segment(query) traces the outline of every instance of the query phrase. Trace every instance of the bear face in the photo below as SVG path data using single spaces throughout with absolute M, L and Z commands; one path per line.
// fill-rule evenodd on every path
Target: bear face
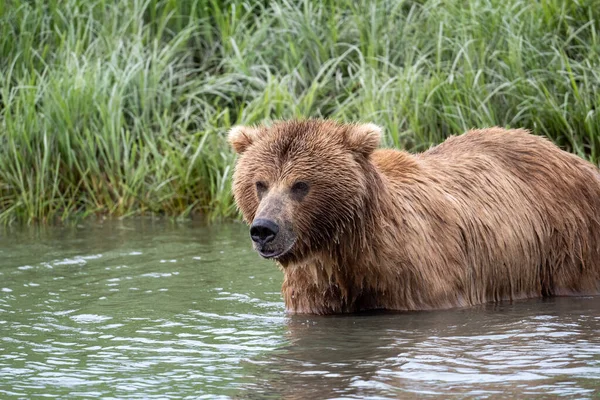
M 250 232 L 255 250 L 263 257 L 275 259 L 284 266 L 292 262 L 301 262 L 317 252 L 326 250 L 330 244 L 338 242 L 345 231 L 360 223 L 359 218 L 369 192 L 368 171 L 373 167 L 368 158 L 380 143 L 380 128 L 372 124 L 351 125 L 319 120 L 277 122 L 270 127 L 234 127 L 229 134 L 229 141 L 239 156 L 233 178 L 233 191 L 236 203 L 241 211 L 246 222 L 251 225 Z

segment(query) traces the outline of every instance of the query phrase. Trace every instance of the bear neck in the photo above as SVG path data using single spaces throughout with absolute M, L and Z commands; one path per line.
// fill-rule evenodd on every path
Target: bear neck
M 386 304 L 377 302 L 385 299 L 387 274 L 381 269 L 386 263 L 381 262 L 388 250 L 385 244 L 372 240 L 382 236 L 375 233 L 387 229 L 384 216 L 389 215 L 392 207 L 392 199 L 386 185 L 386 180 L 372 163 L 368 162 L 364 169 L 371 189 L 364 199 L 364 206 L 354 218 L 361 222 L 339 235 L 339 240 L 331 240 L 331 245 L 303 262 L 290 264 L 283 267 L 284 277 L 282 291 L 287 311 L 291 313 L 308 314 L 325 314 L 354 312 L 372 309 L 385 308 Z

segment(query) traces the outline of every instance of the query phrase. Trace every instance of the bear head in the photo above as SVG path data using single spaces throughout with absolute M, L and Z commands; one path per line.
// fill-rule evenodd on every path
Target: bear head
M 239 154 L 233 178 L 233 190 L 235 201 L 250 229 L 254 248 L 262 257 L 275 259 L 285 266 L 291 262 L 301 262 L 319 251 L 331 251 L 343 238 L 344 234 L 364 222 L 362 217 L 371 188 L 368 173 L 373 167 L 368 158 L 379 145 L 381 129 L 373 124 L 345 124 L 322 120 L 278 121 L 271 126 L 235 126 L 229 133 L 229 141 L 235 151 Z

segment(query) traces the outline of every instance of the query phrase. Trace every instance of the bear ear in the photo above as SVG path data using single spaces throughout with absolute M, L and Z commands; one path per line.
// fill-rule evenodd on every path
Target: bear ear
M 352 150 L 360 153 L 368 157 L 379 145 L 380 143 L 382 128 L 376 125 L 371 123 L 353 125 L 347 132 L 345 137 L 346 145 Z
M 245 126 L 238 125 L 233 127 L 229 132 L 228 136 L 228 140 L 231 146 L 232 146 L 236 153 L 241 154 L 252 144 L 256 137 L 259 131 L 259 129 L 255 127 Z

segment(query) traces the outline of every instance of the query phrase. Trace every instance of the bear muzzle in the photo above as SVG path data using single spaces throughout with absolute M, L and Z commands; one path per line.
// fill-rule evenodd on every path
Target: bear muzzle
M 297 237 L 294 231 L 292 222 L 293 208 L 292 206 L 293 202 L 289 197 L 289 191 L 274 188 L 261 200 L 254 219 L 250 227 L 250 235 L 253 242 L 254 249 L 264 258 L 277 259 L 289 253 L 296 243 Z
M 291 229 L 286 229 L 286 226 L 282 227 L 276 222 L 270 219 L 258 218 L 253 221 L 250 230 L 250 235 L 254 245 L 255 250 L 264 258 L 271 259 L 276 259 L 288 253 L 292 248 L 296 242 L 296 238 Z

